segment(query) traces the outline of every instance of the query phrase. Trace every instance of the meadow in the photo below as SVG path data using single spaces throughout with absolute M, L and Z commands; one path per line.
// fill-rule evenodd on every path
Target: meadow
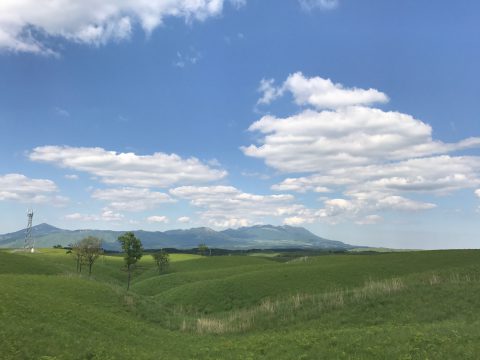
M 36 254 L 0 250 L 0 359 L 388 359 L 478 359 L 480 355 L 480 250 L 425 251 L 366 254 L 337 254 L 318 256 L 301 256 L 287 260 L 280 260 L 273 254 L 246 256 L 203 256 L 184 254 L 172 254 L 170 267 L 167 273 L 159 275 L 151 256 L 145 254 L 135 270 L 130 291 L 126 291 L 126 274 L 121 256 L 103 256 L 94 264 L 92 277 L 76 274 L 74 260 L 61 249 L 40 249 Z

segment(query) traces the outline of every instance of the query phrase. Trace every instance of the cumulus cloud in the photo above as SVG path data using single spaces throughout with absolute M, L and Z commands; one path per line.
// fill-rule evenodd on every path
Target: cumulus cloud
M 218 16 L 222 11 L 225 2 L 229 2 L 238 8 L 246 3 L 242 0 L 172 0 L 168 1 L 162 0 L 139 1 L 135 0 L 61 0 L 57 1 L 41 0 L 2 0 L 0 4 L 0 48 L 18 52 L 28 52 L 44 54 L 55 54 L 55 50 L 48 47 L 49 38 L 61 38 L 78 43 L 94 45 L 102 45 L 110 41 L 118 41 L 130 38 L 136 24 L 140 25 L 147 35 L 163 24 L 165 18 L 170 17 L 182 18 L 189 22 L 194 20 L 203 21 L 210 17 Z
M 89 214 L 75 213 L 69 214 L 64 217 L 66 220 L 79 221 L 85 222 L 88 221 L 96 221 L 115 222 L 124 221 L 124 215 L 120 213 L 117 213 L 111 210 L 107 209 L 103 209 L 100 214 Z
M 58 107 L 54 107 L 54 111 L 58 116 L 63 117 L 70 117 L 70 113 L 66 110 L 62 108 Z
M 480 189 L 478 189 L 476 190 L 475 191 L 476 196 L 480 197 Z
M 221 179 L 227 175 L 226 171 L 209 167 L 196 158 L 183 158 L 175 154 L 155 153 L 151 155 L 137 155 L 133 153 L 118 153 L 114 151 L 108 151 L 102 148 L 75 147 L 61 146 L 44 146 L 35 148 L 28 156 L 33 161 L 50 163 L 65 168 L 86 172 L 99 178 L 106 184 L 110 184 L 141 187 L 167 187 L 173 185 L 210 182 Z
M 165 216 L 151 216 L 147 218 L 147 221 L 150 223 L 163 223 L 165 224 L 169 222 L 169 219 Z
M 177 53 L 176 58 L 173 63 L 173 66 L 180 68 L 184 68 L 188 65 L 193 65 L 197 64 L 200 59 L 202 58 L 202 54 L 193 48 L 190 48 L 188 53 L 183 53 L 179 51 Z
M 74 174 L 66 174 L 64 177 L 67 179 L 72 180 L 76 180 L 78 179 L 78 175 Z
M 262 94 L 261 98 L 257 101 L 257 104 L 269 104 L 274 100 L 280 96 L 281 96 L 283 92 L 282 88 L 279 88 L 275 87 L 274 83 L 275 83 L 274 79 L 262 79 L 258 88 L 258 91 Z
M 357 166 L 441 154 L 480 146 L 480 138 L 470 138 L 454 143 L 446 143 L 432 139 L 432 127 L 406 114 L 358 106 L 353 106 L 332 111 L 320 111 L 306 110 L 296 115 L 285 118 L 279 118 L 269 115 L 263 117 L 248 128 L 253 132 L 259 132 L 264 135 L 260 145 L 253 144 L 242 149 L 246 155 L 264 159 L 268 165 L 283 172 L 322 172 L 328 169 Z
M 262 79 L 258 90 L 263 94 L 257 103 L 262 104 L 268 104 L 287 92 L 291 93 L 296 104 L 301 106 L 308 105 L 312 106 L 318 109 L 334 109 L 356 105 L 369 105 L 375 103 L 384 103 L 389 101 L 388 97 L 383 93 L 375 89 L 346 88 L 340 83 L 335 84 L 329 79 L 318 77 L 307 78 L 300 71 L 289 76 L 282 85 L 276 88 L 274 84 L 274 79 Z
M 273 190 L 302 192 L 313 191 L 320 187 L 341 187 L 351 189 L 386 192 L 431 193 L 438 195 L 445 195 L 464 188 L 473 188 L 480 184 L 480 158 L 473 156 L 455 156 L 443 155 L 437 156 L 405 160 L 400 162 L 385 163 L 365 166 L 343 167 L 328 169 L 323 174 L 316 174 L 304 177 L 287 178 L 280 183 L 273 186 Z
M 382 221 L 383 220 L 381 216 L 377 215 L 369 215 L 357 221 L 356 220 L 356 224 L 361 225 L 371 225 L 376 224 Z
M 259 222 L 266 217 L 281 217 L 298 214 L 304 210 L 304 206 L 294 203 L 294 197 L 288 194 L 272 195 L 259 195 L 243 192 L 232 186 L 212 186 L 207 187 L 185 186 L 169 190 L 172 195 L 180 198 L 189 200 L 192 205 L 200 209 L 200 218 L 213 227 L 238 227 L 251 225 Z
M 298 0 L 299 3 L 301 7 L 304 11 L 311 11 L 315 9 L 330 10 L 334 9 L 338 6 L 339 2 L 338 0 Z
M 55 206 L 60 206 L 64 205 L 68 202 L 68 198 L 55 194 L 59 191 L 56 185 L 53 181 L 46 179 L 32 179 L 21 174 L 11 173 L 13 174 L 0 175 L 0 201 L 16 201 L 29 204 L 49 203 Z
M 167 194 L 153 191 L 143 188 L 136 188 L 124 187 L 126 188 L 102 189 L 97 189 L 92 194 L 92 198 L 107 201 L 109 209 L 119 211 L 142 211 L 154 208 L 163 203 L 170 203 L 175 201 Z
M 64 216 L 64 217 L 66 220 L 85 221 L 91 221 L 96 219 L 96 216 L 92 215 L 77 213 L 72 213 Z
M 177 220 L 177 222 L 182 223 L 189 223 L 191 221 L 190 217 L 184 216 L 180 217 Z
M 291 216 L 293 217 L 288 217 L 284 219 L 283 223 L 286 225 L 295 226 L 299 226 L 304 224 L 307 223 L 313 222 L 313 219 L 299 216 Z
M 249 131 L 261 134 L 259 143 L 241 148 L 246 155 L 262 159 L 271 167 L 280 172 L 306 175 L 287 178 L 271 187 L 274 191 L 331 193 L 343 193 L 344 199 L 324 199 L 323 208 L 316 210 L 308 210 L 302 217 L 294 216 L 287 221 L 301 223 L 320 218 L 330 222 L 339 222 L 345 219 L 351 219 L 362 224 L 373 221 L 368 213 L 374 211 L 415 211 L 433 209 L 436 205 L 432 202 L 417 201 L 413 198 L 418 194 L 447 195 L 461 189 L 476 188 L 480 185 L 480 156 L 454 156 L 449 153 L 480 147 L 480 137 L 467 138 L 454 143 L 446 143 L 433 138 L 431 126 L 413 116 L 396 111 L 384 111 L 371 105 L 388 101 L 387 95 L 375 89 L 348 88 L 319 77 L 306 78 L 300 72 L 289 76 L 281 86 L 276 87 L 273 80 L 262 80 L 261 85 L 263 96 L 259 102 L 267 104 L 287 92 L 291 93 L 296 104 L 307 108 L 294 115 L 281 118 L 271 115 L 264 116 L 249 127 Z
M 370 215 L 374 211 L 406 211 L 410 212 L 415 211 L 428 210 L 436 207 L 435 204 L 416 201 L 401 196 L 378 193 L 350 193 L 348 199 L 341 198 L 323 199 L 323 207 L 315 209 L 314 208 L 298 207 L 293 211 L 294 215 L 285 218 L 284 223 L 288 225 L 299 225 L 308 224 L 316 222 L 322 222 L 335 225 L 347 221 L 352 221 L 361 225 L 374 224 L 381 221 L 382 217 L 378 215 Z

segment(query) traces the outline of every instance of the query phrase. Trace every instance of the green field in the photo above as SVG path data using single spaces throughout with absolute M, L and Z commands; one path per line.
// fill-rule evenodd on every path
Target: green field
M 480 250 L 406 252 L 371 254 L 344 254 L 300 257 L 287 261 L 277 261 L 274 256 L 221 256 L 203 257 L 185 254 L 171 255 L 172 262 L 168 274 L 158 275 L 151 257 L 145 254 L 135 271 L 130 292 L 126 292 L 126 273 L 120 256 L 105 256 L 96 262 L 91 278 L 76 275 L 74 260 L 62 250 L 43 250 L 35 254 L 16 253 L 6 250 L 0 251 L 0 359 L 480 359 Z

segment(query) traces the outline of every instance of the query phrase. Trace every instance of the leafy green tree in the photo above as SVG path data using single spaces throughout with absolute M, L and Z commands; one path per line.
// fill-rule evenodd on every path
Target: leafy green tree
M 209 253 L 209 249 L 208 246 L 204 243 L 202 243 L 198 245 L 198 252 L 203 256 L 207 255 L 208 251 Z
M 168 253 L 162 249 L 161 250 L 153 253 L 152 256 L 158 268 L 159 273 L 161 273 L 167 270 L 169 266 L 170 258 Z
M 103 254 L 102 243 L 100 239 L 95 237 L 90 236 L 81 240 L 80 245 L 82 249 L 83 254 L 83 258 L 84 264 L 88 265 L 89 271 L 89 277 L 92 272 L 92 267 L 96 260 Z
M 133 232 L 127 232 L 122 235 L 118 237 L 118 241 L 121 245 L 122 249 L 124 253 L 124 259 L 128 274 L 127 291 L 129 290 L 131 275 L 132 270 L 138 260 L 140 260 L 143 255 L 143 247 L 140 239 L 136 238 Z
M 83 261 L 83 250 L 80 245 L 80 241 L 77 241 L 69 246 L 71 247 L 70 254 L 74 257 L 76 264 L 76 272 L 81 273 Z
M 78 241 L 71 245 L 70 255 L 72 254 L 76 262 L 76 268 L 77 272 L 81 273 L 84 265 L 88 266 L 89 272 L 89 277 L 91 274 L 93 265 L 103 252 L 100 238 L 89 236 Z

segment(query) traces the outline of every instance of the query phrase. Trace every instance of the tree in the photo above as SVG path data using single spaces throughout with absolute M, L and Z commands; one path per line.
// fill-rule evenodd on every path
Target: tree
M 152 256 L 157 266 L 160 274 L 161 273 L 165 270 L 168 269 L 170 259 L 169 258 L 169 254 L 165 251 L 162 248 L 161 250 L 153 253 Z
M 100 256 L 103 252 L 100 239 L 95 237 L 90 236 L 81 240 L 80 244 L 82 249 L 84 262 L 89 268 L 89 277 L 92 271 L 92 267 L 94 263 Z
M 143 254 L 143 249 L 142 244 L 140 239 L 136 238 L 133 232 L 127 232 L 122 235 L 118 237 L 118 241 L 121 245 L 122 249 L 124 253 L 124 260 L 127 268 L 128 274 L 127 291 L 129 290 L 131 275 L 132 268 L 134 267 L 138 260 L 140 260 Z
M 198 249 L 199 253 L 203 256 L 205 256 L 209 250 L 208 246 L 204 243 L 202 243 L 198 245 Z M 211 251 L 210 252 L 211 254 Z
M 83 257 L 83 253 L 82 249 L 80 245 L 80 241 L 76 241 L 75 243 L 71 244 L 71 248 L 70 252 L 74 258 L 76 262 L 76 271 L 80 273 L 82 269 Z
M 89 276 L 91 275 L 92 269 L 94 263 L 103 252 L 101 245 L 101 240 L 95 237 L 90 236 L 78 241 L 71 245 L 71 249 L 70 253 L 73 255 L 76 262 L 76 268 L 77 272 L 81 273 L 83 265 L 87 265 L 89 269 Z

